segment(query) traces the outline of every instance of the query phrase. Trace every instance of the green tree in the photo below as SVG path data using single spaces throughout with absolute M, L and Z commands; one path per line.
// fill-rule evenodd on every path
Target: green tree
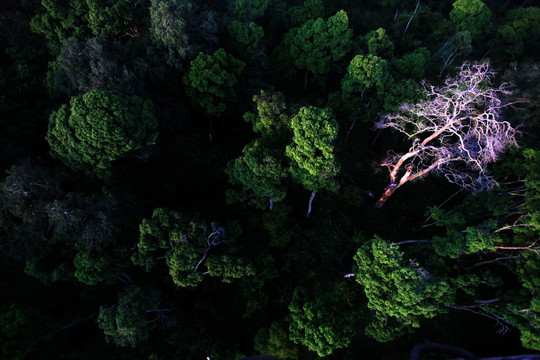
M 136 36 L 138 31 L 138 27 L 142 22 L 142 7 L 136 6 L 128 0 L 122 0 L 111 2 L 104 0 L 63 0 L 59 1 L 47 0 L 41 0 L 35 15 L 30 22 L 30 26 L 33 32 L 44 35 L 48 42 L 49 47 L 56 53 L 64 41 L 72 37 L 78 40 L 85 40 L 92 35 L 102 35 L 108 38 L 112 38 L 121 34 Z
M 388 71 L 388 64 L 386 60 L 371 54 L 366 55 L 356 55 L 351 61 L 347 69 L 347 73 L 343 79 L 341 85 L 343 102 L 348 107 L 354 106 L 356 103 L 361 101 L 364 95 L 365 91 L 373 87 L 380 89 L 384 89 L 386 84 L 390 81 L 391 76 Z
M 399 58 L 396 58 L 392 60 L 391 64 L 396 74 L 396 77 L 408 79 L 420 80 L 424 75 L 426 65 L 430 62 L 431 58 L 431 53 L 427 48 L 423 47 L 417 49 L 412 52 L 406 54 Z
M 354 271 L 356 281 L 363 286 L 366 295 L 368 299 L 368 306 L 374 313 L 374 321 L 366 327 L 366 333 L 370 336 L 381 342 L 390 340 L 408 329 L 419 328 L 421 318 L 431 318 L 444 311 L 442 305 L 448 300 L 449 286 L 446 282 L 435 278 L 423 267 L 414 260 L 408 262 L 404 261 L 402 252 L 395 246 L 376 236 L 360 248 L 354 257 L 356 264 Z
M 507 18 L 507 22 L 497 30 L 497 49 L 500 54 L 506 58 L 515 59 L 521 56 L 527 50 L 527 54 L 533 54 L 537 50 L 535 44 L 540 38 L 540 7 L 529 7 L 527 8 L 519 8 L 509 12 Z
M 272 210 L 274 202 L 282 201 L 285 197 L 286 193 L 286 189 L 282 182 L 287 177 L 288 173 L 283 164 L 284 157 L 282 151 L 266 147 L 262 139 L 256 139 L 245 146 L 241 157 L 230 161 L 225 171 L 229 176 L 229 182 L 232 184 L 242 184 L 243 191 L 247 193 L 249 197 L 253 197 L 253 204 L 260 208 L 268 208 Z
M 223 282 L 228 282 L 233 278 L 252 275 L 254 271 L 248 259 L 240 259 L 228 254 L 225 258 L 214 252 L 215 247 L 233 241 L 228 236 L 225 228 L 214 222 L 208 224 L 196 217 L 188 219 L 177 212 L 163 208 L 156 208 L 151 219 L 143 219 L 140 225 L 140 235 L 136 252 L 132 255 L 131 260 L 135 265 L 142 266 L 148 271 L 157 264 L 157 260 L 164 259 L 169 269 L 169 273 L 176 285 L 184 287 L 194 287 L 203 281 L 205 275 L 224 277 Z
M 291 29 L 285 36 L 284 41 L 288 49 L 288 53 L 294 65 L 299 69 L 305 69 L 306 73 L 304 87 L 307 87 L 307 77 L 308 71 L 318 75 L 325 75 L 330 69 L 331 61 L 336 61 L 345 56 L 348 52 L 353 31 L 349 28 L 347 12 L 341 10 L 326 21 L 321 18 L 308 20 L 299 27 Z
M 458 31 L 466 31 L 470 33 L 473 38 L 478 38 L 481 34 L 489 31 L 492 25 L 491 18 L 492 14 L 488 7 L 480 0 L 458 0 L 453 3 L 453 8 L 449 14 L 451 21 L 455 24 Z
M 252 112 L 246 112 L 243 117 L 246 122 L 251 122 L 253 126 L 253 131 L 260 134 L 264 137 L 268 135 L 273 139 L 275 138 L 288 136 L 291 113 L 295 111 L 288 108 L 284 94 L 280 92 L 269 91 L 261 90 L 258 95 L 254 95 L 252 99 L 256 106 L 256 113 Z
M 209 257 L 206 263 L 209 275 L 212 276 L 221 277 L 223 282 L 230 283 L 235 279 L 240 279 L 249 276 L 253 276 L 256 272 L 253 263 L 248 259 L 244 257 L 235 257 L 228 255 Z
M 245 66 L 244 62 L 238 60 L 221 48 L 210 55 L 200 53 L 195 59 L 191 61 L 189 70 L 185 75 L 183 80 L 186 87 L 186 92 L 194 102 L 198 105 L 209 115 L 216 116 L 222 113 L 226 108 L 226 102 L 235 99 L 236 95 L 234 91 L 234 86 L 238 83 L 238 78 Z
M 88 174 L 103 179 L 110 180 L 112 176 L 111 168 L 116 160 L 130 156 L 145 158 L 149 156 L 152 146 L 156 144 L 157 135 L 157 120 L 153 114 L 153 106 L 151 100 L 143 100 L 136 96 L 125 96 L 116 91 L 93 90 L 80 96 L 72 97 L 69 105 L 62 105 L 59 110 L 52 113 L 49 119 L 49 126 L 46 138 L 51 148 L 51 152 L 53 156 L 61 159 L 66 165 L 75 170 L 83 170 Z
M 285 153 L 291 160 L 290 171 L 293 178 L 299 183 L 312 192 L 308 208 L 307 217 L 311 212 L 311 205 L 314 197 L 317 191 L 322 190 L 337 191 L 338 185 L 333 178 L 339 173 L 339 168 L 336 164 L 334 153 L 334 147 L 333 143 L 337 136 L 338 132 L 338 124 L 330 108 L 321 109 L 316 107 L 311 106 L 309 107 L 302 107 L 297 114 L 291 120 L 291 127 L 294 133 L 291 144 L 286 147 Z
M 112 341 L 116 344 L 125 347 L 134 347 L 148 337 L 149 326 L 151 322 L 148 318 L 148 314 L 160 314 L 169 309 L 157 309 L 161 300 L 156 292 L 146 292 L 137 286 L 126 290 L 119 295 L 117 304 L 108 307 L 104 306 L 100 307 L 99 314 L 97 320 L 99 326 L 103 331 L 108 342 Z
M 265 11 L 271 3 L 271 0 L 235 0 L 234 9 L 237 16 L 241 17 L 245 17 L 249 19 L 254 19 L 263 16 Z
M 74 273 L 75 277 L 81 282 L 87 285 L 95 285 L 103 282 L 108 283 L 113 283 L 119 273 L 113 270 L 116 265 L 113 258 L 108 253 L 102 254 L 96 251 L 82 250 L 77 253 L 74 259 L 75 272 Z
M 390 59 L 393 57 L 394 51 L 394 44 L 386 33 L 385 29 L 379 28 L 370 32 L 366 36 L 367 43 L 369 54 L 371 54 L 383 58 Z
M 322 0 L 306 0 L 300 5 L 295 6 L 291 6 L 287 8 L 288 14 L 288 23 L 293 26 L 297 26 L 302 24 L 310 20 L 324 17 L 324 5 Z
M 254 349 L 261 354 L 263 354 L 281 359 L 299 359 L 299 353 L 298 349 L 289 339 L 289 333 L 286 323 L 280 322 L 274 322 L 267 328 L 260 329 L 255 336 L 254 345 Z
M 354 326 L 354 317 L 347 311 L 342 299 L 339 294 L 338 287 L 313 298 L 309 296 L 306 290 L 300 287 L 295 290 L 289 307 L 290 315 L 289 337 L 293 342 L 307 346 L 309 350 L 316 352 L 320 358 L 329 355 L 338 349 L 347 347 L 355 333 Z
M 258 49 L 260 40 L 264 37 L 264 31 L 262 27 L 251 21 L 245 23 L 238 20 L 233 20 L 228 26 L 228 31 L 231 37 L 237 45 L 232 48 L 236 48 L 240 54 L 249 55 L 255 53 Z

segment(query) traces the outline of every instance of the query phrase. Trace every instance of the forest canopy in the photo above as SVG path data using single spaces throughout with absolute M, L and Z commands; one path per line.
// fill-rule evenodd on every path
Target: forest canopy
M 540 2 L 495 0 L 117 0 L 5 0 L 0 9 L 0 193 L 0 359 L 187 359 L 238 360 L 261 356 L 279 359 L 408 359 L 424 351 L 468 351 L 481 358 L 540 353 Z

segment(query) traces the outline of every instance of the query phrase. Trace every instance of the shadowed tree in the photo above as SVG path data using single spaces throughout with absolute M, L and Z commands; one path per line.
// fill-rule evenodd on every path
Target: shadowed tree
M 132 70 L 120 63 L 122 55 L 127 50 L 119 43 L 111 44 L 102 37 L 98 36 L 90 39 L 85 42 L 80 42 L 73 38 L 68 39 L 63 42 L 58 59 L 52 64 L 52 69 L 48 75 L 48 83 L 50 91 L 65 93 L 69 96 L 79 95 L 94 90 L 117 90 L 127 95 L 131 95 L 141 92 L 143 85 L 141 80 L 137 78 Z
M 322 190 L 337 191 L 338 185 L 334 179 L 339 170 L 334 157 L 334 147 L 333 143 L 337 136 L 338 132 L 338 124 L 330 108 L 321 109 L 316 107 L 311 106 L 309 107 L 302 107 L 296 115 L 291 119 L 291 127 L 294 133 L 291 144 L 286 147 L 285 153 L 291 160 L 290 171 L 293 178 L 299 183 L 312 192 L 309 202 L 306 218 L 310 216 L 313 199 L 317 191 Z
M 374 126 L 381 129 L 390 128 L 404 134 L 412 143 L 406 153 L 389 152 L 388 156 L 380 165 L 389 169 L 390 182 L 375 206 L 381 207 L 398 188 L 407 182 L 421 178 L 432 172 L 445 176 L 448 181 L 473 191 L 488 189 L 496 185 L 496 181 L 487 173 L 487 166 L 498 159 L 499 155 L 508 147 L 516 144 L 515 137 L 516 132 L 509 122 L 502 120 L 502 110 L 510 104 L 505 101 L 505 96 L 510 93 L 508 83 L 495 88 L 489 83 L 494 74 L 488 63 L 473 64 L 465 63 L 456 77 L 448 78 L 443 86 L 437 87 L 423 82 L 425 100 L 413 105 L 407 104 L 400 106 L 400 113 L 385 116 Z
M 247 22 L 242 22 L 238 20 L 233 20 L 228 26 L 228 31 L 231 37 L 234 41 L 232 48 L 241 54 L 250 56 L 258 50 L 260 41 L 264 35 L 264 31 L 262 27 L 251 21 Z
M 165 60 L 167 64 L 178 69 L 182 68 L 182 61 L 193 56 L 206 47 L 215 45 L 217 38 L 216 34 L 218 30 L 218 26 L 215 20 L 215 14 L 211 11 L 201 11 L 195 3 L 189 0 L 151 0 L 149 9 L 150 15 L 150 33 L 154 42 L 157 46 L 165 51 Z
M 189 70 L 185 75 L 183 80 L 186 87 L 186 92 L 190 97 L 194 103 L 198 104 L 208 115 L 216 116 L 225 111 L 227 102 L 235 99 L 236 95 L 234 91 L 234 88 L 238 81 L 239 76 L 245 67 L 245 63 L 228 54 L 224 49 L 220 48 L 211 55 L 200 53 L 195 59 L 191 61 Z
M 258 95 L 254 95 L 252 99 L 256 106 L 257 112 L 246 112 L 243 117 L 246 122 L 251 122 L 253 127 L 253 131 L 260 134 L 264 137 L 268 137 L 272 139 L 289 137 L 289 127 L 291 114 L 295 111 L 288 108 L 284 94 L 280 92 L 261 90 Z
M 445 70 L 458 59 L 462 60 L 470 54 L 472 50 L 472 46 L 471 44 L 472 40 L 471 35 L 468 31 L 459 31 L 446 41 L 444 45 L 435 53 L 434 57 L 441 59 L 442 63 L 439 74 L 439 78 L 441 78 Z
M 107 307 L 100 307 L 99 314 L 97 320 L 99 326 L 104 332 L 107 342 L 111 341 L 123 347 L 135 347 L 139 342 L 143 341 L 147 338 L 150 325 L 153 321 L 157 314 L 159 316 L 172 309 L 159 309 L 158 307 L 160 302 L 159 293 L 144 291 L 138 287 L 126 289 L 126 290 L 118 296 L 118 300 L 117 304 Z
M 385 29 L 379 27 L 379 29 L 369 32 L 366 36 L 367 43 L 369 54 L 371 54 L 382 58 L 391 59 L 394 53 L 394 44 L 386 33 Z
M 242 156 L 234 160 L 230 161 L 225 171 L 229 176 L 229 182 L 233 184 L 241 184 L 244 191 L 249 196 L 253 194 L 253 203 L 260 208 L 268 208 L 272 210 L 274 202 L 282 201 L 285 197 L 286 193 L 286 189 L 282 184 L 283 180 L 287 177 L 288 173 L 283 163 L 284 158 L 283 150 L 273 149 L 265 146 L 263 139 L 258 139 L 252 141 L 244 147 Z
M 107 38 L 127 35 L 133 37 L 137 36 L 139 26 L 142 22 L 142 6 L 138 6 L 129 0 L 120 0 L 112 2 L 104 0 L 63 0 L 59 1 L 41 0 L 37 8 L 36 15 L 30 20 L 30 27 L 33 32 L 44 35 L 52 51 L 56 53 L 64 40 L 73 37 L 79 40 L 84 40 L 93 35 L 102 35 Z

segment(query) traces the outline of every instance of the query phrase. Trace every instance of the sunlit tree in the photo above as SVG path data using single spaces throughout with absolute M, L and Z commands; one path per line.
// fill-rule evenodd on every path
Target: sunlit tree
M 502 110 L 510 104 L 504 99 L 510 92 L 508 83 L 493 87 L 490 82 L 494 75 L 488 62 L 474 64 L 464 63 L 458 75 L 447 79 L 443 85 L 438 87 L 423 82 L 425 100 L 415 104 L 405 104 L 400 107 L 399 113 L 384 116 L 375 126 L 380 129 L 390 128 L 403 134 L 412 142 L 406 153 L 390 151 L 381 166 L 388 168 L 390 175 L 390 182 L 375 206 L 381 207 L 398 188 L 407 182 L 422 178 L 431 172 L 445 176 L 447 180 L 460 186 L 475 191 L 490 189 L 498 183 L 487 172 L 487 166 L 498 159 L 499 155 L 508 147 L 515 144 L 516 131 L 509 122 L 502 119 Z

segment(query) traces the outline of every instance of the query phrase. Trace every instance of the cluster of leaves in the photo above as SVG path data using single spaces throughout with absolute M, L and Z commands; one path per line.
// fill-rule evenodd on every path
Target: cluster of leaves
M 225 228 L 216 223 L 207 224 L 196 217 L 187 221 L 179 212 L 157 207 L 154 211 L 151 219 L 143 219 L 140 225 L 140 235 L 137 250 L 131 257 L 132 263 L 143 267 L 148 271 L 157 264 L 159 259 L 165 259 L 170 274 L 175 284 L 184 287 L 194 287 L 203 281 L 205 274 L 221 277 L 223 282 L 230 282 L 234 279 L 255 275 L 255 269 L 252 263 L 245 257 L 237 257 L 227 254 L 215 254 L 213 248 L 219 245 L 233 241 L 227 237 Z M 203 264 L 207 271 L 203 271 Z

